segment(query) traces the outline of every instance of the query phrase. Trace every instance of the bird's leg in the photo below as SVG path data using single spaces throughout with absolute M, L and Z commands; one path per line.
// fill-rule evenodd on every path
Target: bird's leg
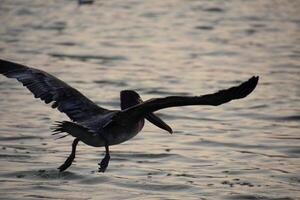
M 60 172 L 64 171 L 65 170 L 69 167 L 70 167 L 75 158 L 76 148 L 79 141 L 80 140 L 76 138 L 76 140 L 75 138 L 72 144 L 72 151 L 71 153 L 64 163 L 59 167 L 58 168 Z
M 103 172 L 104 173 L 109 163 L 110 158 L 109 151 L 109 146 L 107 142 L 106 141 L 105 147 L 106 153 L 105 151 L 105 156 L 102 160 L 98 165 L 99 165 L 99 172 Z

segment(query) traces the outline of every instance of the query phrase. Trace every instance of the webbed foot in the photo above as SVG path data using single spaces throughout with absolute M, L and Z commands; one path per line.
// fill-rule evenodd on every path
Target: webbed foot
M 63 164 L 59 167 L 58 168 L 60 172 L 61 172 L 65 170 L 69 167 L 70 167 L 72 163 L 75 158 L 75 157 L 76 156 L 71 154 Z
M 102 160 L 98 165 L 100 166 L 98 172 L 100 172 L 104 173 L 106 169 L 108 166 L 110 158 L 110 155 L 108 154 L 106 154 L 104 158 Z
M 75 138 L 72 144 L 72 151 L 71 153 L 64 163 L 59 167 L 58 168 L 60 172 L 64 171 L 65 170 L 69 167 L 70 167 L 75 158 L 76 150 L 77 145 L 79 141 L 80 140 L 76 138 L 76 140 Z

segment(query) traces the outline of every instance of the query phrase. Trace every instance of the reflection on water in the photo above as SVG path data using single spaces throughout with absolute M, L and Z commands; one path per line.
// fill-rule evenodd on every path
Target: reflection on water
M 106 174 L 97 174 L 97 164 L 103 156 L 103 150 L 79 144 L 77 162 L 66 172 L 60 174 L 56 169 L 70 152 L 71 139 L 55 140 L 50 134 L 49 127 L 52 121 L 66 119 L 64 115 L 52 110 L 35 99 L 15 81 L 0 77 L 0 149 L 1 199 L 99 199 L 150 199 L 300 199 L 299 145 L 300 93 L 299 75 L 300 51 L 300 30 L 299 1 L 276 1 L 267 0 L 218 2 L 214 1 L 175 0 L 155 1 L 119 0 L 103 1 L 99 0 L 88 6 L 77 6 L 76 1 L 66 0 L 42 1 L 12 0 L 0 2 L 0 47 L 1 57 L 44 69 L 60 77 L 98 103 L 109 108 L 119 108 L 119 91 L 125 89 L 136 89 L 144 99 L 170 95 L 192 95 L 208 93 L 236 84 L 254 75 L 260 75 L 261 81 L 255 92 L 245 99 L 218 107 L 196 107 L 174 108 L 161 111 L 161 117 L 169 123 L 175 132 L 171 135 L 147 124 L 142 133 L 132 140 L 111 148 L 112 159 Z

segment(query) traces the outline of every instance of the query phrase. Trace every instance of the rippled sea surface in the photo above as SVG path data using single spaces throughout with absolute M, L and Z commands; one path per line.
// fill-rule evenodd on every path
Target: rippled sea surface
M 50 133 L 49 127 L 56 120 L 67 120 L 66 116 L 48 107 L 35 98 L 15 80 L 0 76 L 0 199 L 192 199 L 223 199 L 238 200 L 261 199 L 291 200 L 300 199 L 300 9 L 300 1 L 260 0 L 209 1 L 185 0 L 153 0 L 149 1 L 133 0 L 96 0 L 94 4 L 78 6 L 76 1 L 68 0 L 0 0 L 0 57 L 48 71 L 75 87 L 100 105 L 112 109 L 119 109 L 119 91 L 126 89 L 134 89 L 145 99 L 175 95 L 199 95 L 213 92 L 236 85 L 254 75 L 260 75 L 259 86 L 249 97 L 217 107 L 200 106 L 175 108 L 158 111 L 160 115 L 175 131 L 173 136 L 148 123 L 139 135 L 123 144 L 111 147 L 111 162 L 105 174 L 97 172 L 98 164 L 104 154 L 104 148 L 92 148 L 80 142 L 75 163 L 65 172 L 59 173 L 56 169 L 70 153 L 72 137 L 57 140 Z

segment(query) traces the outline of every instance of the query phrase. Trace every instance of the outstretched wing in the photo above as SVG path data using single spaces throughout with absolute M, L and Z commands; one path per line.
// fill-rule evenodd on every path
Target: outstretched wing
M 56 108 L 60 111 L 65 113 L 71 120 L 76 121 L 81 121 L 85 120 L 94 115 L 106 113 L 107 110 L 98 106 L 78 91 L 59 79 L 41 70 L 36 69 L 28 67 L 15 63 L 3 60 L 0 59 L 0 73 L 9 78 L 15 78 L 31 91 L 34 95 L 35 98 L 39 98 L 47 104 L 53 102 L 52 108 Z
M 251 93 L 255 88 L 258 82 L 259 77 L 252 76 L 248 81 L 244 82 L 238 86 L 234 87 L 211 94 L 200 96 L 191 97 L 175 96 L 170 96 L 165 98 L 161 98 L 151 99 L 137 105 L 124 110 L 120 114 L 124 116 L 136 118 L 142 117 L 148 114 L 164 108 L 173 107 L 193 105 L 208 105 L 217 106 L 228 102 L 235 99 L 240 99 L 245 97 Z

